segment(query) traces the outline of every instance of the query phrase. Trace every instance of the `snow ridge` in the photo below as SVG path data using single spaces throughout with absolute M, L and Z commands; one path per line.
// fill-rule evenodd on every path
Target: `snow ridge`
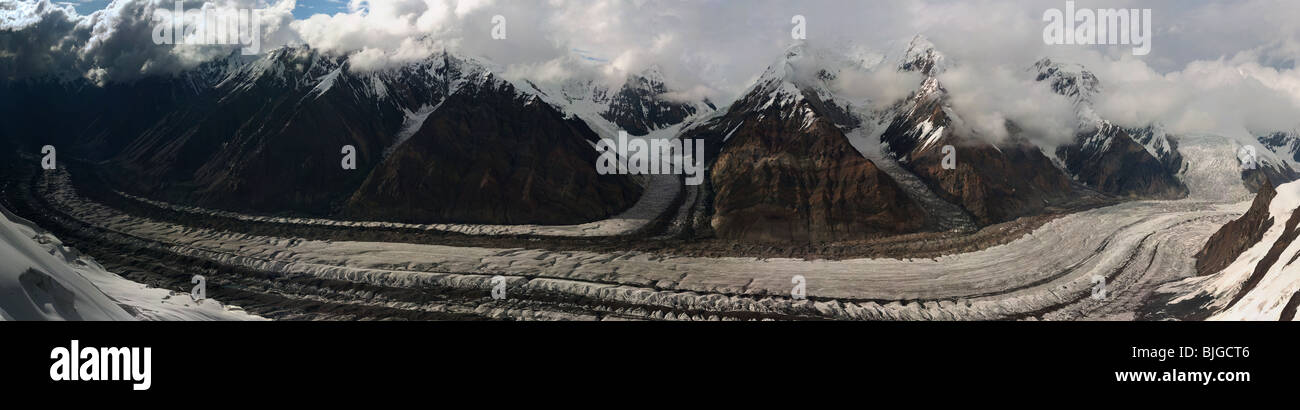
M 258 320 L 262 318 L 245 313 L 238 307 L 225 305 L 210 299 L 194 301 L 186 294 L 150 287 L 130 281 L 106 270 L 92 259 L 65 245 L 57 238 L 28 221 L 0 207 L 0 260 L 5 261 L 0 266 L 0 320 Z

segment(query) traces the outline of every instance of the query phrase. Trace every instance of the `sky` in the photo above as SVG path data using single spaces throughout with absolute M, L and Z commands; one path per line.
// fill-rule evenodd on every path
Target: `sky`
M 293 16 L 297 19 L 304 19 L 314 14 L 327 14 L 344 13 L 348 12 L 347 0 L 299 0 L 293 10 Z M 103 10 L 110 2 L 110 0 L 74 0 L 72 1 L 56 1 L 53 3 L 64 5 L 71 5 L 79 14 L 87 15 L 96 11 Z
M 1034 96 L 1009 92 L 1025 80 L 1025 68 L 1042 57 L 1083 64 L 1102 80 L 1108 113 L 1127 122 L 1168 121 L 1177 129 L 1240 133 L 1261 128 L 1295 126 L 1300 110 L 1300 76 L 1294 66 L 1300 43 L 1300 0 L 1078 0 L 1075 8 L 1151 9 L 1152 18 L 1151 52 L 1135 57 L 1132 45 L 1085 46 L 1044 44 L 1045 11 L 1066 8 L 1066 1 L 1038 0 L 734 0 L 217 0 L 214 7 L 261 9 L 263 50 L 283 44 L 305 44 L 330 53 L 354 55 L 355 66 L 376 69 L 397 65 L 446 49 L 494 63 L 509 76 L 556 82 L 577 75 L 594 75 L 613 82 L 653 65 L 660 67 L 672 86 L 720 102 L 735 98 L 792 44 L 793 16 L 803 16 L 807 44 L 857 55 L 897 56 L 910 39 L 922 33 L 955 64 L 949 87 L 964 90 L 967 103 L 1030 116 L 1036 113 L 1020 101 Z M 0 0 L 0 77 L 18 77 L 62 70 L 100 81 L 120 81 L 182 69 L 230 52 L 231 46 L 161 46 L 151 43 L 149 13 L 156 7 L 170 8 L 174 0 L 94 0 L 50 5 L 47 0 Z M 492 38 L 496 15 L 504 17 L 505 39 Z M 204 2 L 187 0 L 187 8 Z
M 299 0 L 292 13 L 296 19 L 304 19 L 314 14 L 323 14 L 330 15 L 338 13 L 348 13 L 348 2 L 345 0 Z

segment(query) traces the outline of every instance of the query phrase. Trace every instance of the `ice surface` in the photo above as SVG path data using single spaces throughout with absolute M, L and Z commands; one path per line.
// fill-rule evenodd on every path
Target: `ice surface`
M 0 207 L 0 266 L 0 318 L 7 320 L 247 320 L 260 318 L 245 313 L 236 307 L 225 306 L 211 299 L 195 302 L 187 295 L 135 283 L 107 271 L 93 260 L 62 244 L 58 239 L 29 222 Z
M 1245 251 L 1231 264 L 1223 270 L 1208 276 L 1192 278 L 1166 286 L 1163 291 L 1182 295 L 1173 299 L 1171 303 L 1180 303 L 1208 295 L 1214 299 L 1207 307 L 1212 310 L 1220 310 L 1210 320 L 1276 320 L 1289 299 L 1300 290 L 1300 266 L 1293 262 L 1300 249 L 1300 241 L 1293 241 L 1267 271 L 1260 282 L 1236 303 L 1228 308 L 1227 304 L 1241 291 L 1243 283 L 1253 274 L 1259 263 L 1284 233 L 1286 224 L 1294 210 L 1300 206 L 1300 180 L 1277 187 L 1277 195 L 1270 204 L 1269 211 L 1273 224 L 1258 243 Z
M 1226 138 L 1211 136 L 1191 136 L 1180 139 L 1179 150 L 1187 164 L 1186 171 L 1181 177 L 1189 192 L 1189 197 L 1201 200 L 1221 202 L 1235 202 L 1252 200 L 1253 196 L 1244 186 L 1241 179 L 1240 163 L 1237 158 L 1237 151 L 1241 146 Z
M 860 259 L 838 261 L 728 257 L 716 258 L 669 256 L 631 251 L 610 253 L 486 248 L 374 242 L 322 241 L 252 235 L 181 226 L 134 217 L 78 197 L 66 184 L 54 179 L 42 189 L 56 206 L 78 219 L 107 229 L 106 241 L 131 241 L 179 254 L 255 270 L 403 287 L 424 286 L 482 289 L 494 274 L 506 276 L 522 293 L 561 294 L 682 309 L 774 311 L 812 304 L 824 316 L 852 319 L 987 319 L 1013 317 L 1088 297 L 1094 276 L 1112 277 L 1131 270 L 1145 269 L 1147 264 L 1129 263 L 1136 259 L 1186 258 L 1216 227 L 1205 219 L 1231 215 L 1238 210 L 1192 201 L 1152 201 L 1132 202 L 1065 216 L 1007 244 L 976 252 L 920 260 Z M 793 301 L 788 298 L 792 275 L 804 275 L 808 281 L 808 295 L 819 301 Z M 1152 237 L 1152 233 L 1191 224 L 1197 234 Z

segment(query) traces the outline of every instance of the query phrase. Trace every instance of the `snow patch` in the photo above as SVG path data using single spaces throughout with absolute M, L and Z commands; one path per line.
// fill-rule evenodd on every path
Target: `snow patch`
M 58 238 L 0 207 L 0 260 L 4 261 L 0 266 L 0 318 L 7 320 L 254 320 L 262 318 L 245 313 L 235 306 L 226 306 L 213 300 L 193 301 L 189 295 L 136 283 L 109 272 L 88 256 L 83 256 L 75 249 L 64 246 Z

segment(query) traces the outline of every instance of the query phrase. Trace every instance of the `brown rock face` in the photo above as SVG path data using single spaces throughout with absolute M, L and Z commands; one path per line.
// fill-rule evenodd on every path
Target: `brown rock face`
M 924 224 L 925 214 L 916 203 L 905 195 L 897 183 L 854 149 L 840 130 L 827 119 L 818 116 L 806 129 L 802 115 L 769 115 L 751 116 L 735 129 L 711 168 L 711 183 L 715 190 L 713 225 L 718 237 L 759 242 L 828 242 L 915 231 Z M 794 112 L 809 108 L 804 100 Z
M 479 86 L 465 85 L 427 118 L 420 129 L 373 170 L 347 204 L 344 211 L 347 217 L 412 222 L 446 222 L 512 224 L 567 224 L 587 222 L 613 215 L 631 206 L 640 196 L 642 189 L 626 175 L 599 175 L 596 170 L 597 153 L 588 142 L 599 138 L 583 122 L 566 118 L 552 107 L 537 100 L 529 101 L 504 82 L 491 82 Z
M 1271 183 L 1266 180 L 1262 184 L 1248 212 L 1236 220 L 1230 222 L 1214 233 L 1203 247 L 1196 255 L 1197 274 L 1206 275 L 1221 271 L 1238 258 L 1242 252 L 1258 243 L 1274 222 L 1269 213 L 1269 206 L 1276 193 Z
M 1300 174 L 1293 170 L 1283 164 L 1284 166 L 1276 168 L 1267 166 L 1260 166 L 1253 169 L 1243 170 L 1241 175 L 1243 183 L 1248 190 L 1252 192 L 1259 192 L 1265 184 L 1275 187 L 1300 178 Z
M 987 143 L 951 138 L 955 141 L 939 142 L 953 145 L 956 150 L 955 170 L 942 169 L 942 150 L 928 150 L 912 157 L 908 167 L 929 184 L 941 198 L 960 205 L 968 211 L 983 225 L 993 224 L 1043 212 L 1049 205 L 1063 198 L 1071 189 L 1069 180 L 1054 167 L 1038 148 L 1027 143 L 995 147 Z

